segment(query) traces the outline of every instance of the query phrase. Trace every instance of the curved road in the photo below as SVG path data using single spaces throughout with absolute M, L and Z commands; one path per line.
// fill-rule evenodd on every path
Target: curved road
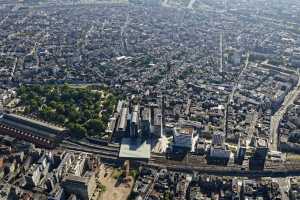
M 298 82 L 294 89 L 290 92 L 288 94 L 285 98 L 284 101 L 282 105 L 277 112 L 273 115 L 271 119 L 270 130 L 270 137 L 271 145 L 270 149 L 274 151 L 277 151 L 278 149 L 278 130 L 279 124 L 281 120 L 286 112 L 288 107 L 293 104 L 297 97 L 300 93 L 300 84 L 299 71 L 297 71 L 298 78 Z

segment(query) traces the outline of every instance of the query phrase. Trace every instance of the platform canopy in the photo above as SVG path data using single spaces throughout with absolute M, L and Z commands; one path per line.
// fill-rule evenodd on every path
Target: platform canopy
M 142 159 L 150 159 L 151 150 L 151 146 L 149 142 L 145 141 L 140 140 L 142 139 L 128 138 L 123 138 L 122 141 L 120 149 L 119 158 L 130 159 L 137 159 L 135 160 Z

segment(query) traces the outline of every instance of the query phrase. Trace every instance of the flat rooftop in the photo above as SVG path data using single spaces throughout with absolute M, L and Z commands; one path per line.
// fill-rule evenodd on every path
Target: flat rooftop
M 180 127 L 182 128 L 178 128 L 177 131 L 179 134 L 192 135 L 194 133 L 194 129 L 190 127 Z
M 3 118 L 16 118 L 22 120 L 22 121 L 31 123 L 36 124 L 42 127 L 47 127 L 54 130 L 54 131 L 61 132 L 66 131 L 67 129 L 63 127 L 56 126 L 52 124 L 41 121 L 20 115 L 15 114 L 11 113 L 12 114 L 5 114 Z
M 150 143 L 147 141 L 143 141 L 140 139 L 127 138 L 123 138 L 121 144 L 119 155 L 120 158 L 137 159 L 150 159 L 151 147 Z
M 26 125 L 9 120 L 5 120 L 1 121 L 0 119 L 0 125 L 4 125 L 6 126 L 15 128 L 20 130 L 20 129 L 24 131 L 28 131 L 35 135 L 38 135 L 42 137 L 54 139 L 56 138 L 56 135 L 45 131 L 40 129 L 39 129 Z

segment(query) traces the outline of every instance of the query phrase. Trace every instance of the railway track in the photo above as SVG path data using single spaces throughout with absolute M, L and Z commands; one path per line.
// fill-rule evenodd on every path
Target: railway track
M 210 175 L 230 176 L 253 177 L 280 177 L 299 176 L 300 174 L 300 169 L 299 165 L 295 168 L 292 167 L 288 168 L 283 167 L 277 168 L 268 168 L 264 170 L 241 170 L 241 168 L 234 167 L 230 167 L 226 166 L 226 167 L 211 165 L 200 165 L 196 166 L 188 165 L 177 165 L 170 164 L 172 163 L 167 164 L 164 162 L 160 163 L 156 161 L 154 162 L 150 161 L 147 163 L 143 162 L 139 163 L 144 166 L 151 167 L 159 169 L 166 168 L 173 171 L 188 172 L 190 173 L 195 172 L 204 173 Z
M 76 141 L 66 140 L 62 142 L 62 144 L 71 145 L 82 146 L 82 147 L 94 149 L 99 150 L 114 152 L 119 152 L 120 146 L 118 145 L 109 144 L 106 146 L 102 145 L 98 145 L 84 142 Z
M 292 175 L 300 175 L 300 163 L 296 162 L 280 163 L 267 163 L 264 170 L 258 171 L 254 171 L 246 169 L 242 166 L 236 165 L 221 166 L 215 165 L 208 165 L 204 159 L 193 156 L 189 156 L 189 159 L 185 159 L 181 161 L 166 159 L 164 154 L 158 154 L 152 153 L 149 161 L 134 161 L 137 163 L 146 166 L 160 169 L 165 168 L 176 171 L 196 171 L 201 173 L 205 173 L 213 175 L 234 176 L 247 176 L 262 177 L 266 176 L 279 177 L 284 177 Z M 119 160 L 119 145 L 108 145 L 106 146 L 90 144 L 82 142 L 63 141 L 59 148 L 67 149 L 70 151 L 79 152 L 83 152 L 90 153 L 98 155 L 102 158 L 112 160 Z
M 119 151 L 119 149 L 115 147 L 108 146 L 104 146 L 84 144 L 79 144 L 68 141 L 64 141 L 60 144 L 60 148 L 66 149 L 79 152 L 83 152 L 96 154 L 102 157 L 112 158 L 114 159 L 118 159 Z
M 291 175 L 300 175 L 300 163 L 298 162 L 290 163 L 292 162 L 286 163 L 266 163 L 264 170 L 257 171 L 253 170 L 249 170 L 247 167 L 238 165 L 229 165 L 225 166 L 211 165 L 207 164 L 205 160 L 197 159 L 194 160 L 190 159 L 187 164 L 183 161 L 176 161 L 167 159 L 162 156 L 156 155 L 152 155 L 148 163 L 140 163 L 143 165 L 151 167 L 160 168 L 166 168 L 177 171 L 196 171 L 204 173 L 219 175 L 223 175 L 246 176 L 257 176 L 261 177 L 265 176 L 284 177 Z

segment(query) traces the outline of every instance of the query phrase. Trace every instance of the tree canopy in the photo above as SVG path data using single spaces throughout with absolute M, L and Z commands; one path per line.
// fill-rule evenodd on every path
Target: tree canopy
M 55 85 L 47 85 L 45 86 L 37 85 L 31 86 L 23 86 L 18 89 L 18 95 L 20 99 L 20 105 L 25 107 L 24 113 L 35 115 L 43 120 L 63 125 L 69 128 L 71 133 L 74 137 L 81 138 L 86 135 L 91 136 L 96 136 L 100 137 L 104 136 L 104 132 L 109 118 L 113 112 L 118 99 L 106 90 L 105 91 L 93 90 L 89 88 L 77 88 L 66 85 L 59 86 Z

